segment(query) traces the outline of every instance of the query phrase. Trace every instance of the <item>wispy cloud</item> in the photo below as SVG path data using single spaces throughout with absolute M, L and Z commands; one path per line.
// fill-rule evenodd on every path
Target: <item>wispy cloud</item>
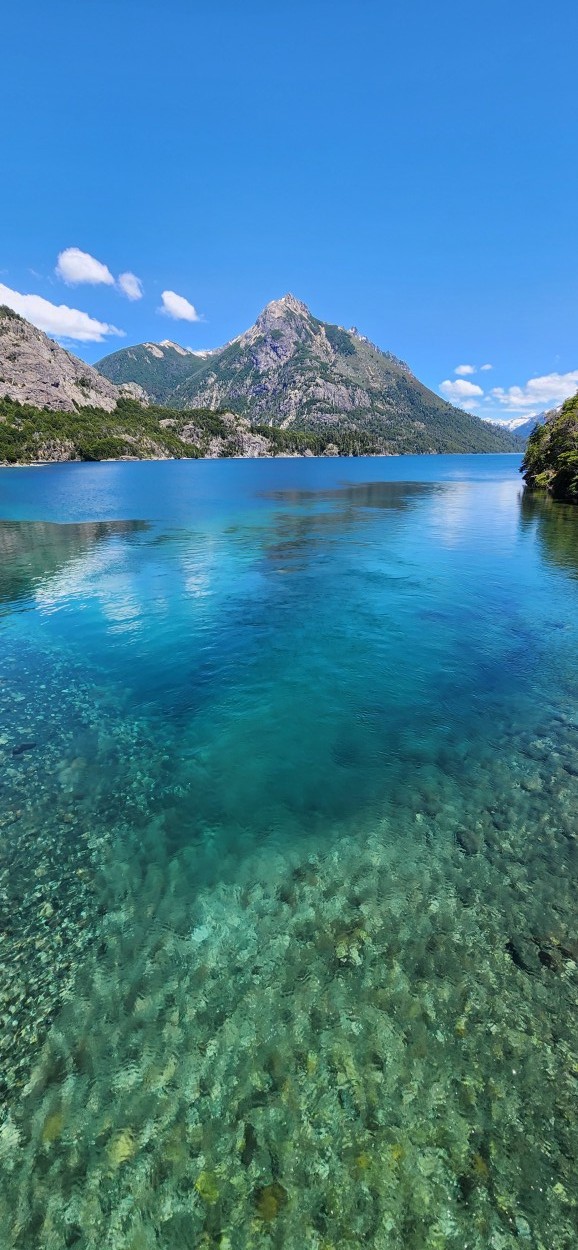
M 461 364 L 454 369 L 454 373 L 459 376 L 465 376 L 474 374 L 476 371 L 476 367 L 470 364 Z
M 496 387 L 492 389 L 491 394 L 495 402 L 511 412 L 521 413 L 527 410 L 536 412 L 557 406 L 578 391 L 578 369 L 564 374 L 552 373 L 529 379 L 523 386 L 512 386 L 508 388 Z
M 141 299 L 144 293 L 141 280 L 131 272 L 126 272 L 119 275 L 117 284 L 122 293 L 131 301 L 136 301 Z
M 200 316 L 194 306 L 184 297 L 170 290 L 166 290 L 162 292 L 162 304 L 158 311 L 162 314 L 176 320 L 183 320 L 191 322 L 195 322 L 200 320 Z
M 5 304 L 43 331 L 56 337 L 74 340 L 81 342 L 102 342 L 110 335 L 124 336 L 124 332 L 109 324 L 98 320 L 79 310 L 64 305 L 56 305 L 36 294 L 23 294 L 13 290 L 0 283 L 0 304 Z
M 480 367 L 480 371 L 483 372 L 489 371 L 493 369 L 493 365 L 490 363 L 485 363 Z
M 477 400 L 484 395 L 481 387 L 476 384 L 461 378 L 457 379 L 446 379 L 440 384 L 439 388 L 446 399 L 462 408 L 470 409 L 475 406 Z
M 89 254 L 75 247 L 65 248 L 59 255 L 55 271 L 58 277 L 62 279 L 68 285 L 88 284 L 93 285 L 114 285 L 115 280 L 107 266 Z

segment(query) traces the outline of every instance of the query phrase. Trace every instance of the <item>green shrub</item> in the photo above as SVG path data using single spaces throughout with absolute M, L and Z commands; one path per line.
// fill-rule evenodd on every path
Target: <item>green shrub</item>
M 527 485 L 532 489 L 547 489 L 554 498 L 578 503 L 578 394 L 563 404 L 560 413 L 536 428 L 530 436 L 521 470 Z
M 331 346 L 335 352 L 343 356 L 348 356 L 355 355 L 355 347 L 349 334 L 340 327 L 333 325 L 326 325 L 326 336 Z

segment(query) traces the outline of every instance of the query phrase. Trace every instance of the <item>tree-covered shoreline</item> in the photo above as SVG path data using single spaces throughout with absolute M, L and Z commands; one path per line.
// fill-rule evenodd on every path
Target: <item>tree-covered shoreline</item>
M 578 503 L 578 394 L 565 402 L 557 415 L 536 428 L 530 437 L 521 469 L 526 485 L 533 490 L 547 490 L 553 498 L 567 502 Z
M 174 458 L 237 458 L 291 456 L 361 456 L 438 453 L 468 451 L 462 447 L 412 439 L 410 435 L 400 445 L 397 439 L 388 439 L 383 432 L 364 432 L 345 422 L 337 420 L 312 429 L 284 429 L 264 423 L 252 423 L 247 417 L 224 410 L 214 411 L 206 408 L 177 410 L 155 405 L 145 406 L 131 398 L 121 398 L 112 412 L 86 405 L 73 412 L 42 409 L 6 397 L 0 400 L 0 465 L 42 464 L 58 462 Z
M 332 426 L 326 433 L 283 430 L 263 425 L 252 425 L 247 419 L 231 413 L 206 409 L 174 410 L 155 405 L 145 406 L 132 399 L 121 399 L 112 413 L 99 408 L 84 407 L 74 412 L 56 412 L 5 398 L 0 400 L 0 463 L 5 465 L 38 464 L 57 462 L 132 459 L 322 455 L 370 455 L 383 453 L 384 449 L 375 437 L 348 430 L 340 431 Z

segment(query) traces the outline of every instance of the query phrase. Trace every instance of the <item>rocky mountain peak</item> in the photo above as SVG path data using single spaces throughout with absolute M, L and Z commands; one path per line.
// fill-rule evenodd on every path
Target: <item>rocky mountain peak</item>
M 425 387 L 397 357 L 375 346 L 360 332 L 318 319 L 291 292 L 266 304 L 254 325 L 211 354 L 181 356 L 158 346 L 159 360 L 142 346 L 122 350 L 100 362 L 99 368 L 111 381 L 139 381 L 155 401 L 178 409 L 197 408 L 227 409 L 257 424 L 319 433 L 326 445 L 345 435 L 353 441 L 373 437 L 385 451 L 436 451 L 511 450 L 518 445 L 505 431 L 491 430 L 477 418 L 456 409 Z
M 282 362 L 290 359 L 300 343 L 308 342 L 312 338 L 313 320 L 307 306 L 289 293 L 280 299 L 271 301 L 264 307 L 253 326 L 232 343 L 237 347 L 250 349 L 254 363 L 260 369 L 277 368 Z
M 309 321 L 311 316 L 309 310 L 305 304 L 289 293 L 279 299 L 271 301 L 267 304 L 258 317 L 254 327 L 259 333 L 266 332 L 268 328 L 280 328 L 280 323 L 294 322 L 296 317 L 303 321 Z
M 270 301 L 266 306 L 261 315 L 268 312 L 272 315 L 282 316 L 288 312 L 307 317 L 311 315 L 309 310 L 305 303 L 290 293 L 287 293 L 278 300 Z

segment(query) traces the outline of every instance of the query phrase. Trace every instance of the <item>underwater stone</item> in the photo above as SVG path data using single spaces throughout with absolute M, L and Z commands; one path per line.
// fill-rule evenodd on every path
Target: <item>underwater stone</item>
M 342 964 L 351 964 L 359 966 L 362 961 L 362 955 L 364 946 L 369 940 L 369 936 L 366 931 L 359 927 L 354 928 L 337 934 L 335 941 L 335 953 L 338 961 Z
M 505 948 L 517 968 L 528 973 L 536 973 L 540 971 L 540 963 L 535 949 L 533 945 L 529 940 L 516 934 L 507 941 Z
M 281 1210 L 288 1203 L 288 1193 L 279 1182 L 275 1181 L 267 1186 L 259 1187 L 254 1191 L 254 1201 L 258 1217 L 265 1222 L 272 1222 L 277 1218 Z
M 456 832 L 456 841 L 461 850 L 468 856 L 472 856 L 477 854 L 482 850 L 483 844 L 482 836 L 479 832 L 461 827 Z
M 545 942 L 538 945 L 538 958 L 542 966 L 547 968 L 551 971 L 558 972 L 562 969 L 562 958 L 560 953 L 554 946 Z
M 36 742 L 24 742 L 19 744 L 12 749 L 12 756 L 17 757 L 23 754 L 32 750 L 37 746 Z
M 137 1144 L 132 1129 L 126 1128 L 119 1131 L 113 1138 L 109 1145 L 107 1152 L 108 1158 L 111 1164 L 118 1166 L 129 1160 L 136 1154 L 137 1148 Z
M 522 789 L 529 793 L 539 793 L 543 788 L 543 781 L 538 777 L 534 775 L 523 776 L 520 784 Z
M 63 1126 L 63 1117 L 62 1112 L 58 1111 L 48 1115 L 44 1123 L 42 1131 L 42 1141 L 46 1143 L 52 1143 L 60 1137 Z
M 252 1124 L 248 1123 L 245 1126 L 243 1146 L 241 1152 L 241 1160 L 245 1167 L 249 1167 L 254 1158 L 258 1148 L 258 1142 L 256 1133 Z
M 201 1198 L 207 1203 L 211 1205 L 217 1203 L 219 1196 L 219 1191 L 217 1183 L 217 1179 L 213 1173 L 208 1171 L 203 1171 L 196 1180 L 195 1187 Z

